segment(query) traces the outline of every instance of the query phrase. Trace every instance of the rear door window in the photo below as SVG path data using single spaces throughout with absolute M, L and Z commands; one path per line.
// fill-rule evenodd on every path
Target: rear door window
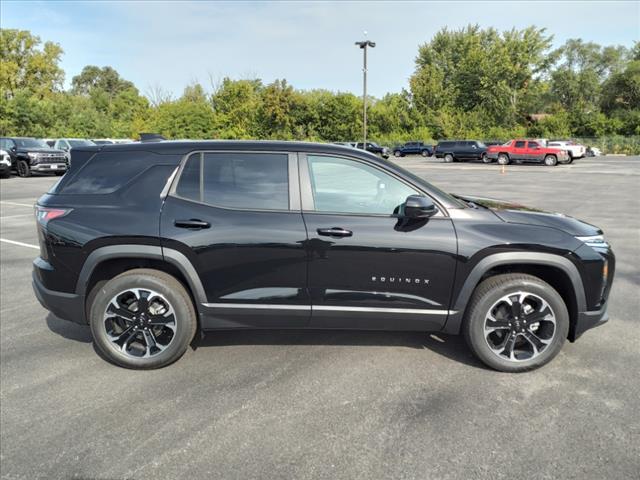
M 515 144 L 515 148 L 525 148 L 525 141 L 516 141 Z
M 252 210 L 289 210 L 288 177 L 288 155 L 281 153 L 226 153 L 197 153 L 190 156 L 185 164 L 175 191 L 177 196 L 219 207 Z

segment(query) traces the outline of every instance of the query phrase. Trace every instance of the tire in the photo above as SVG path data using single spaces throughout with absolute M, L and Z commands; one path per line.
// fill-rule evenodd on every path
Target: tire
M 394 156 L 398 158 L 402 156 L 401 152 L 398 150 L 396 151 L 394 151 Z
M 25 178 L 26 178 L 31 176 L 31 170 L 29 164 L 24 160 L 19 160 L 17 164 L 17 170 L 18 176 Z
M 447 154 L 444 155 L 444 162 L 446 163 L 450 163 L 454 162 L 454 158 L 452 154 L 447 153 Z
M 559 353 L 567 337 L 569 328 L 569 314 L 562 298 L 554 288 L 539 278 L 528 274 L 501 274 L 486 279 L 476 287 L 468 306 L 463 325 L 463 332 L 466 341 L 473 353 L 487 366 L 502 372 L 521 372 L 538 368 L 550 361 Z M 517 316 L 511 315 L 514 307 L 505 302 L 505 298 L 518 299 L 524 307 Z M 527 319 L 535 319 L 536 314 L 541 321 L 530 320 L 527 326 Z M 492 314 L 496 321 L 489 320 L 488 315 Z M 532 312 L 526 313 L 524 309 L 533 308 Z M 539 344 L 539 349 L 533 347 L 534 343 Z M 508 352 L 509 344 L 512 349 Z M 490 343 L 496 348 L 491 348 Z
M 547 166 L 556 166 L 558 162 L 557 159 L 558 158 L 554 155 L 546 155 L 544 158 L 544 164 Z
M 507 165 L 511 163 L 510 158 L 507 154 L 503 153 L 501 153 L 498 155 L 497 162 L 499 165 Z
M 183 285 L 175 278 L 167 273 L 150 269 L 135 269 L 123 273 L 96 287 L 89 296 L 89 321 L 95 344 L 99 352 L 109 361 L 122 367 L 134 369 L 152 369 L 164 367 L 176 361 L 184 354 L 195 334 L 197 326 L 196 312 L 191 298 Z M 151 300 L 143 312 L 147 315 L 140 315 L 138 302 L 145 297 Z M 114 305 L 120 307 L 118 311 L 125 314 L 121 316 L 114 314 Z
M 481 159 L 482 163 L 487 164 L 493 163 L 492 162 L 492 161 L 486 154 L 482 154 L 481 157 Z
M 430 156 L 428 151 L 426 150 L 422 150 L 421 153 L 422 157 L 426 157 L 425 158 Z

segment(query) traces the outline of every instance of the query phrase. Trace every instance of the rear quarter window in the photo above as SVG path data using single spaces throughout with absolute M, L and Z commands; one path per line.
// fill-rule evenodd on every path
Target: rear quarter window
M 104 152 L 96 154 L 87 162 L 68 180 L 59 186 L 56 193 L 71 194 L 108 194 L 117 191 L 158 163 L 157 158 L 160 155 L 149 152 L 131 151 L 120 151 L 118 152 Z

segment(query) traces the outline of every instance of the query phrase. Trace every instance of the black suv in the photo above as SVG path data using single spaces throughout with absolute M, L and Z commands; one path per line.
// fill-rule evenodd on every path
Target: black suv
M 567 337 L 572 342 L 586 330 L 607 321 L 607 301 L 614 273 L 615 258 L 600 229 L 579 220 L 493 200 L 450 195 L 386 160 L 357 149 L 327 144 L 245 141 L 165 141 L 148 143 L 73 148 L 70 171 L 35 205 L 41 254 L 34 262 L 33 284 L 38 300 L 58 317 L 90 325 L 97 348 L 114 363 L 131 368 L 157 368 L 173 362 L 185 352 L 197 331 L 243 328 L 281 328 L 398 330 L 463 333 L 475 354 L 490 367 L 513 372 L 538 367 L 557 355 Z
M 450 163 L 456 161 L 481 160 L 484 163 L 490 163 L 493 161 L 486 155 L 487 147 L 483 142 L 472 140 L 453 140 L 451 141 L 441 141 L 435 146 L 434 154 L 436 158 L 443 158 L 445 162 Z
M 406 155 L 421 155 L 424 157 L 432 156 L 433 152 L 433 148 L 431 145 L 427 145 L 422 142 L 406 142 L 405 144 L 395 147 L 393 152 L 395 157 L 403 157 Z
M 380 156 L 386 159 L 389 157 L 389 147 L 381 146 L 376 143 L 372 142 L 366 142 L 366 151 Z M 356 148 L 364 150 L 362 141 L 356 144 Z
M 24 177 L 29 177 L 32 172 L 41 172 L 54 173 L 58 175 L 63 175 L 67 169 L 68 165 L 66 156 L 64 151 L 54 149 L 48 146 L 44 141 L 33 138 L 25 137 L 2 137 L 0 140 L 0 149 L 6 151 L 10 156 L 12 165 L 12 169 L 16 170 L 19 176 Z

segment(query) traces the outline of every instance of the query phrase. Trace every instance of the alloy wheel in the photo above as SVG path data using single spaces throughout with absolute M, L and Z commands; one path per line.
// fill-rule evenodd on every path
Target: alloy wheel
M 491 351 L 501 359 L 516 362 L 528 361 L 536 358 L 544 352 L 552 342 L 556 333 L 556 316 L 549 304 L 541 297 L 530 292 L 518 291 L 504 296 L 494 303 L 487 313 L 484 323 L 484 338 Z
M 134 358 L 148 358 L 156 356 L 165 350 L 171 343 L 175 337 L 177 328 L 176 317 L 173 307 L 164 295 L 150 289 L 132 288 L 116 294 L 106 307 L 103 318 L 103 323 L 109 340 L 121 353 Z

